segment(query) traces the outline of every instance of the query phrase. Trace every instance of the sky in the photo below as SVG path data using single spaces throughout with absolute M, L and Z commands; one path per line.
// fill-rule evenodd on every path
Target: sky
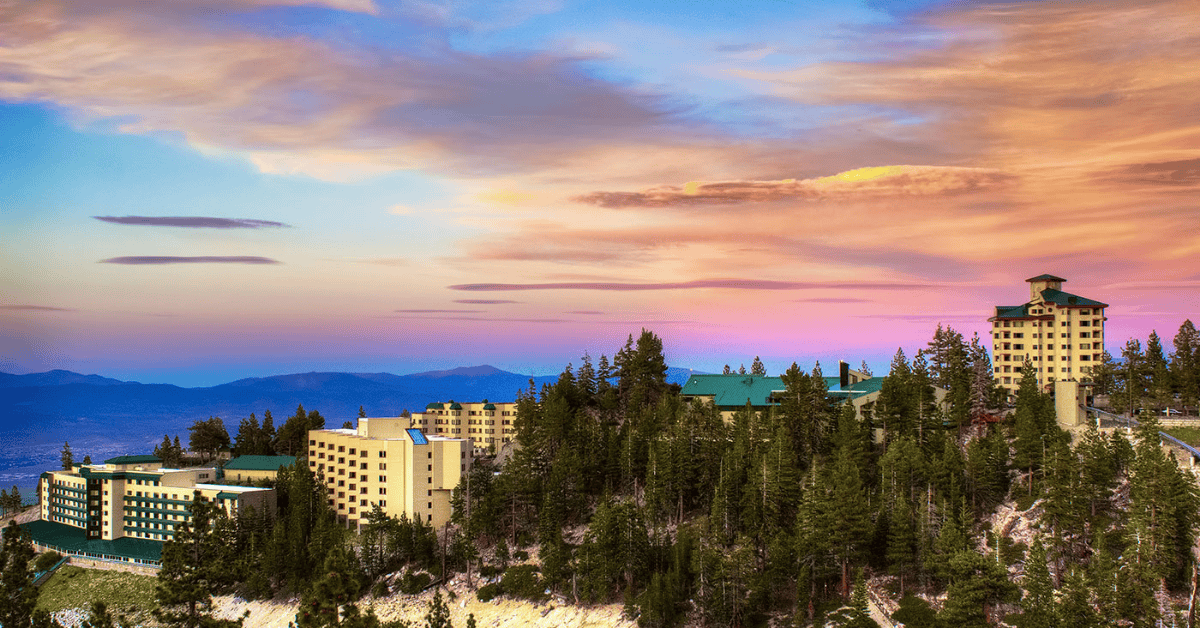
M 911 356 L 941 324 L 986 337 L 993 307 L 1028 301 L 1026 279 L 1045 272 L 1069 279 L 1064 290 L 1108 303 L 1108 349 L 1156 330 L 1168 343 L 1184 319 L 1200 319 L 1200 4 L 1151 0 L 992 2 L 600 0 L 0 0 L 0 372 L 25 373 L 60 368 L 146 382 L 209 386 L 241 377 L 312 371 L 413 372 L 485 363 L 525 374 L 552 374 L 584 355 L 612 354 L 644 327 L 662 336 L 669 364 L 710 372 L 762 358 L 771 373 L 820 360 L 829 373 L 839 359 L 883 371 L 899 346 Z

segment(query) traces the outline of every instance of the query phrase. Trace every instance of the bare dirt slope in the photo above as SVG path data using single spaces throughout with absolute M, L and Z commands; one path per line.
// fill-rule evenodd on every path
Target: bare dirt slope
M 622 605 L 573 606 L 559 601 L 537 604 L 528 601 L 499 598 L 486 603 L 478 601 L 473 592 L 452 581 L 447 589 L 442 589 L 443 599 L 447 599 L 454 625 L 461 628 L 466 625 L 468 615 L 473 613 L 478 627 L 514 628 L 527 626 L 537 628 L 602 628 L 613 627 L 632 628 L 636 624 L 622 616 Z M 213 599 L 218 617 L 235 620 L 247 610 L 251 612 L 245 624 L 246 628 L 286 628 L 295 618 L 299 601 L 245 601 L 228 595 Z M 417 596 L 395 594 L 379 599 L 365 598 L 358 604 L 363 611 L 371 607 L 382 620 L 401 619 L 421 625 L 435 591 L 431 589 Z M 455 592 L 456 599 L 450 600 L 446 590 Z

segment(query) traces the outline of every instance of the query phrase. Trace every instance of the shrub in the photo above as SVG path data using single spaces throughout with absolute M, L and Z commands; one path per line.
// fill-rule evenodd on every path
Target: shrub
M 373 596 L 377 598 L 381 598 L 387 596 L 389 592 L 389 589 L 386 581 L 381 580 L 374 585 L 371 592 Z
M 524 561 L 529 559 L 529 555 L 527 551 L 523 550 L 517 550 L 513 555 L 514 559 L 517 560 Z
M 908 628 L 934 628 L 938 627 L 936 613 L 926 601 L 913 595 L 909 595 L 902 598 L 899 603 L 899 607 L 892 615 L 892 619 L 903 624 Z
M 43 572 L 48 570 L 61 560 L 62 556 L 57 552 L 53 551 L 49 551 L 39 555 L 34 564 L 34 572 Z
M 429 573 L 409 571 L 403 575 L 397 587 L 400 592 L 409 595 L 414 595 L 418 594 L 426 588 L 432 581 L 432 577 Z
M 502 570 L 498 566 L 492 565 L 483 565 L 479 570 L 479 576 L 483 578 L 489 578 L 498 575 Z
M 482 602 L 489 602 L 493 599 L 503 594 L 503 590 L 500 583 L 493 583 L 481 587 L 477 592 L 477 598 Z
M 542 601 L 545 597 L 543 584 L 540 580 L 536 566 L 530 565 L 517 565 L 506 570 L 501 580 L 501 587 L 504 593 L 511 596 L 523 598 L 535 601 Z

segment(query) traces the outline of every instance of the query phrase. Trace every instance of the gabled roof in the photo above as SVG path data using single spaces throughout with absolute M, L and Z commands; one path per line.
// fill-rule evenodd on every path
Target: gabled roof
M 453 410 L 461 410 L 462 408 L 461 404 L 460 404 L 456 402 L 451 402 L 449 408 Z
M 292 456 L 279 456 L 248 455 L 244 456 L 240 456 L 232 460 L 224 466 L 224 470 L 275 471 L 282 467 L 290 466 L 295 463 L 297 458 Z
M 427 404 L 426 408 L 427 410 L 434 409 L 439 410 L 446 409 L 443 403 L 434 402 Z
M 1066 282 L 1067 280 L 1063 278 L 1058 277 L 1048 274 L 1043 274 L 1035 277 L 1030 278 L 1025 281 L 1030 282 L 1045 281 L 1062 282 Z
M 1073 307 L 1071 306 L 1085 307 L 1090 306 L 1103 308 L 1108 306 L 1108 304 L 1049 288 L 1041 291 L 1041 296 L 1044 301 L 1061 306 Z
M 133 464 L 162 463 L 161 459 L 152 455 L 131 455 L 129 456 L 118 456 L 104 461 L 104 464 L 122 465 Z
M 486 403 L 482 406 L 484 410 L 495 410 L 496 408 L 494 404 L 490 403 Z

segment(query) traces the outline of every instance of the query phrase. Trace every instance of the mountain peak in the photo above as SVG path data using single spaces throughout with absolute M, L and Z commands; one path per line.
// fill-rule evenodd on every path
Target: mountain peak
M 413 377 L 438 378 L 452 376 L 477 377 L 501 374 L 512 374 L 489 365 L 479 365 L 468 367 L 458 367 L 447 370 L 422 372 L 409 375 Z

